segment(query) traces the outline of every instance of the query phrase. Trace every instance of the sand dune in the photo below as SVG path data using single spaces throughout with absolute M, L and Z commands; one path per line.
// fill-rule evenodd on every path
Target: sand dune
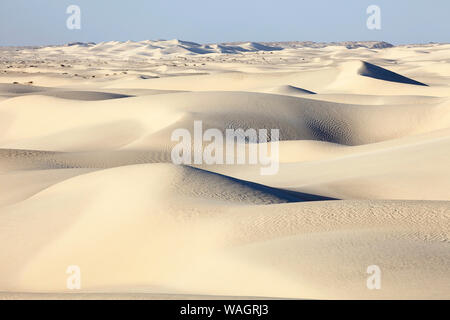
M 449 155 L 449 131 L 447 130 L 439 137 L 407 142 L 401 140 L 395 140 L 388 144 L 382 143 L 375 144 L 372 148 L 339 148 L 332 146 L 323 146 L 317 151 L 317 146 L 308 148 L 317 153 L 310 156 L 309 161 L 294 162 L 295 156 L 294 146 L 287 150 L 285 155 L 281 154 L 281 160 L 288 158 L 294 154 L 289 162 L 281 163 L 279 171 L 276 177 L 270 177 L 260 176 L 258 169 L 245 166 L 230 166 L 210 168 L 215 171 L 232 176 L 238 176 L 243 179 L 285 189 L 341 199 L 404 199 L 433 200 L 450 200 L 448 193 L 450 173 L 447 163 Z
M 237 190 L 232 186 L 218 189 L 201 191 L 202 179 L 196 175 L 186 181 L 172 165 L 162 166 L 158 164 L 117 168 L 72 178 L 45 190 L 22 202 L 2 210 L 2 242 L 13 239 L 24 233 L 36 240 L 31 247 L 20 240 L 13 247 L 16 253 L 1 270 L 11 276 L 1 282 L 4 290 L 63 291 L 65 275 L 56 276 L 59 270 L 75 260 L 86 270 L 84 285 L 87 290 L 117 291 L 146 289 L 151 292 L 197 294 L 214 294 L 231 295 L 238 290 L 244 295 L 315 298 L 346 297 L 394 297 L 399 294 L 405 297 L 426 297 L 420 285 L 433 284 L 435 295 L 443 295 L 448 289 L 443 284 L 448 268 L 446 260 L 448 235 L 448 214 L 446 202 L 315 202 L 311 204 L 293 204 L 286 207 L 231 205 L 244 196 L 253 201 L 260 198 L 252 193 L 238 193 L 227 200 L 223 196 L 227 189 L 232 194 Z M 384 292 L 374 293 L 364 287 L 364 265 L 373 261 L 383 266 L 386 276 Z M 52 206 L 37 215 L 35 208 L 44 205 L 59 195 L 67 195 L 67 190 L 71 190 L 71 198 L 65 197 L 63 215 L 59 206 Z M 110 200 L 120 195 L 129 199 L 120 206 Z M 39 246 L 38 254 L 24 265 L 24 259 Z M 324 292 L 323 285 L 332 280 L 336 285 Z M 11 255 L 11 249 L 4 248 L 2 255 Z M 418 259 L 425 262 L 419 267 L 415 264 Z M 53 221 L 48 226 L 38 221 Z M 184 180 L 180 190 L 179 178 Z M 414 274 L 414 283 L 408 280 Z M 269 277 L 271 282 L 260 281 Z M 131 252 L 125 248 L 137 248 Z M 131 283 L 140 285 L 130 287 Z
M 202 119 L 205 127 L 218 128 L 222 130 L 226 128 L 279 128 L 281 132 L 281 140 L 315 140 L 350 145 L 357 145 L 371 143 L 447 128 L 450 123 L 448 112 L 450 105 L 448 100 L 435 104 L 384 105 L 376 108 L 370 105 L 354 105 L 314 100 L 301 97 L 245 92 L 189 92 L 183 93 L 153 95 L 101 101 L 90 101 L 80 106 L 78 101 L 40 96 L 24 96 L 4 101 L 0 105 L 0 114 L 7 125 L 6 130 L 0 139 L 1 148 L 55 151 L 85 151 L 90 150 L 143 149 L 157 147 L 169 150 L 173 144 L 170 140 L 171 132 L 176 128 L 186 128 L 192 130 L 194 120 Z M 29 103 L 39 103 L 39 107 L 30 110 Z M 52 114 L 51 118 L 47 117 L 48 112 Z
M 284 85 L 286 86 L 280 86 L 272 88 L 269 88 L 261 92 L 273 93 L 283 95 L 294 96 L 314 94 L 316 94 L 314 92 L 301 88 L 289 85 Z
M 394 46 L 384 42 L 355 42 L 329 43 L 297 42 L 201 44 L 178 40 L 74 43 L 62 46 L 15 48 L 1 48 L 0 88 L 0 298 L 104 298 L 113 299 L 210 298 L 419 299 L 448 299 L 450 270 L 450 173 L 448 162 L 450 155 L 450 44 Z M 195 120 L 201 120 L 203 129 L 280 129 L 279 170 L 275 175 L 261 175 L 260 165 L 202 164 L 177 166 L 171 162 L 172 131 L 183 127 L 193 135 Z M 81 267 L 82 290 L 68 290 L 66 268 L 71 265 Z M 381 290 L 369 290 L 366 285 L 369 265 L 378 265 L 382 273 Z M 258 147 L 273 146 L 273 142 L 258 141 Z M 246 153 L 254 146 L 245 142 Z
M 104 56 L 109 54 L 114 55 L 127 55 L 131 52 L 135 55 L 147 56 L 155 58 L 163 55 L 202 54 L 209 54 L 213 53 L 224 54 L 234 54 L 244 52 L 267 51 L 276 51 L 283 48 L 253 42 L 234 44 L 207 44 L 205 45 L 192 42 L 174 39 L 172 40 L 164 40 L 152 41 L 148 40 L 137 42 L 130 41 L 124 42 L 113 41 L 98 43 L 70 43 L 66 46 L 46 47 L 37 49 L 50 55 L 63 53 L 66 54 L 76 54 L 81 50 Z
M 377 79 L 386 81 L 397 82 L 407 84 L 427 86 L 427 85 L 409 78 L 405 77 L 394 72 L 388 70 L 367 62 L 363 61 L 361 68 L 357 71 L 360 75 Z

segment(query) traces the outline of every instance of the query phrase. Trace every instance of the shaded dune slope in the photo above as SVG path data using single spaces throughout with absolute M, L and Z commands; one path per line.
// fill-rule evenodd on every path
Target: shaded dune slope
M 364 61 L 362 61 L 362 67 L 358 70 L 358 74 L 364 76 L 386 81 L 408 84 L 424 86 L 428 86 L 428 85 L 406 77 L 378 66 Z

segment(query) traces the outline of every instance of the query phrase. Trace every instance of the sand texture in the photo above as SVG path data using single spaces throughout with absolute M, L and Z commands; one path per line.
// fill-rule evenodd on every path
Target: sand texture
M 386 299 L 450 299 L 450 44 L 391 46 L 383 42 L 317 44 L 307 42 L 200 44 L 176 40 L 160 41 L 85 43 L 48 47 L 0 48 L 0 299 L 33 298 L 179 299 L 202 298 Z M 280 129 L 279 170 L 276 175 L 260 175 L 260 164 L 223 165 L 217 164 L 173 165 L 171 133 L 179 127 L 193 131 L 194 120 L 201 120 L 204 127 L 224 130 L 231 128 Z M 66 288 L 66 268 L 76 264 L 81 270 L 81 291 Z M 369 290 L 366 285 L 368 266 L 377 265 L 381 271 L 381 290 Z

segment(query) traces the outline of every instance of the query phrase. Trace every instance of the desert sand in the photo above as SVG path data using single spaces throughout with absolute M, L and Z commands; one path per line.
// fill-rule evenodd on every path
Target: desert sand
M 200 44 L 176 40 L 85 43 L 44 47 L 0 47 L 0 298 L 85 298 L 142 299 L 213 298 L 376 299 L 450 299 L 450 44 L 437 44 L 393 46 L 382 42 L 352 42 L 327 44 L 307 42 Z M 193 120 L 202 120 L 205 127 L 223 130 L 230 128 L 280 129 L 279 172 L 274 175 L 260 175 L 260 165 L 174 165 L 171 160 L 171 133 L 178 128 L 193 129 Z M 68 290 L 66 268 L 76 264 L 81 270 L 81 290 Z M 381 271 L 381 289 L 369 290 L 366 284 L 369 265 L 378 265 Z

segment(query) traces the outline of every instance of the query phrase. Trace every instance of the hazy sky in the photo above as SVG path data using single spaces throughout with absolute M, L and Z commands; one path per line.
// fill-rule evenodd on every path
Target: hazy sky
M 0 45 L 31 45 L 60 44 L 77 41 L 92 41 L 97 42 L 113 40 L 178 39 L 188 40 L 202 43 L 236 41 L 283 41 L 292 40 L 307 41 L 383 40 L 396 44 L 407 43 L 450 42 L 450 0 L 304 0 L 127 0 L 0 0 Z M 366 8 L 372 4 L 378 5 L 381 9 L 381 30 L 369 30 L 366 26 L 367 15 Z M 72 4 L 78 5 L 81 10 L 81 30 L 71 30 L 66 27 L 67 14 L 65 9 Z

